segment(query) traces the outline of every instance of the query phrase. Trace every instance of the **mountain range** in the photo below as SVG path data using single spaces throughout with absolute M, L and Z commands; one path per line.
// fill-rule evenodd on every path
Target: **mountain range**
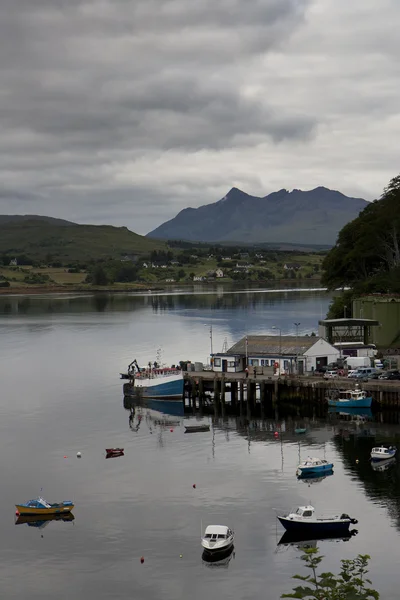
M 175 217 L 148 233 L 146 237 L 168 240 L 179 240 L 209 242 L 272 243 L 313 244 L 334 245 L 339 232 L 344 225 L 355 218 L 368 204 L 367 200 L 346 196 L 338 191 L 320 187 L 307 191 L 296 190 L 290 191 L 283 189 L 263 197 L 252 196 L 234 187 L 226 196 L 217 202 L 195 208 L 185 208 Z

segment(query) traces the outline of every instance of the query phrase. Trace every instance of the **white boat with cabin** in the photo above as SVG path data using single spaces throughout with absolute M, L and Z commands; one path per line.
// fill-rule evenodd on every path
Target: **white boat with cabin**
M 204 535 L 201 540 L 201 545 L 206 553 L 213 554 L 228 552 L 232 547 L 234 543 L 234 531 L 223 525 L 211 525 L 206 527 Z
M 376 447 L 372 448 L 371 453 L 371 459 L 374 461 L 386 460 L 394 457 L 396 453 L 397 449 L 395 446 L 390 446 L 388 447 L 382 446 L 378 447 Z

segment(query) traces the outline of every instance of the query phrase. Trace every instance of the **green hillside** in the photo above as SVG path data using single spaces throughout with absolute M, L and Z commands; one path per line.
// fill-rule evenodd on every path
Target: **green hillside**
M 13 255 L 17 256 L 23 254 L 34 260 L 47 260 L 51 256 L 52 260 L 57 260 L 62 262 L 79 261 L 114 258 L 118 259 L 125 255 L 135 255 L 148 254 L 154 250 L 162 250 L 166 248 L 165 243 L 138 235 L 123 227 L 67 224 L 69 225 L 60 225 L 38 220 L 0 223 L 0 254 Z

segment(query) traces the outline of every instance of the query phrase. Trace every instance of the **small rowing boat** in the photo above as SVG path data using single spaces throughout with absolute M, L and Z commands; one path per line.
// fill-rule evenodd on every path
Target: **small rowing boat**
M 50 515 L 54 514 L 67 513 L 71 512 L 74 507 L 73 501 L 64 501 L 60 503 L 56 503 L 52 504 L 49 503 L 41 497 L 37 497 L 39 498 L 31 500 L 23 504 L 19 505 L 15 505 L 19 515 Z
M 124 448 L 110 448 L 106 449 L 106 458 L 116 457 L 119 456 L 123 456 L 124 454 Z
M 210 431 L 210 426 L 206 424 L 202 425 L 184 425 L 185 429 L 185 433 L 202 432 Z

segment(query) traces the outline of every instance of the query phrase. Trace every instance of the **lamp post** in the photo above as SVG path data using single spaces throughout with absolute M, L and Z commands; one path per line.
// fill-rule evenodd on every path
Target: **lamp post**
M 272 326 L 272 329 L 280 331 L 279 332 L 279 377 L 281 373 L 281 356 L 282 352 L 281 339 L 281 335 L 282 331 L 281 328 L 280 328 L 276 326 Z
M 210 341 L 211 360 L 211 364 L 213 361 L 213 338 L 212 327 L 212 323 L 209 327 Z M 207 326 L 209 325 L 204 325 Z
M 299 327 L 301 323 L 299 322 L 295 322 L 294 324 L 296 328 L 296 371 L 297 375 L 299 374 L 298 363 L 298 327 Z

